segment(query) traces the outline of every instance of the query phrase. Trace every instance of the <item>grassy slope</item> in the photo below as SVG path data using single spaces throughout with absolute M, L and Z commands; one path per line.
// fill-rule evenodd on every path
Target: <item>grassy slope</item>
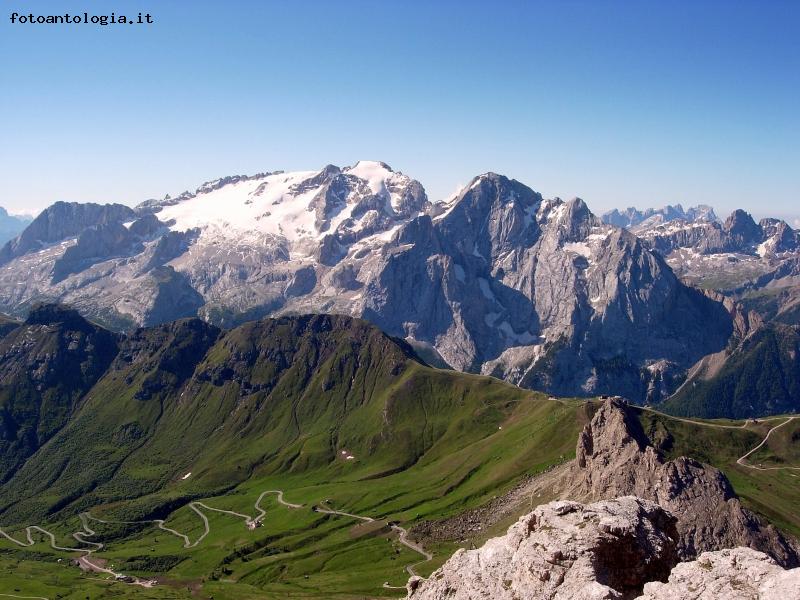
M 30 325 L 16 327 L 0 338 L 0 484 L 10 478 L 24 461 L 57 432 L 69 419 L 76 404 L 103 374 L 116 353 L 117 341 L 115 336 L 83 320 L 73 311 L 51 307 L 34 310 L 29 317 Z
M 251 533 L 234 517 L 209 512 L 212 534 L 197 548 L 185 551 L 180 540 L 152 527 L 96 526 L 108 548 L 102 555 L 128 571 L 157 572 L 174 557 L 186 557 L 167 573 L 184 586 L 212 577 L 206 584 L 216 597 L 236 597 L 224 581 L 240 581 L 236 594 L 251 588 L 303 597 L 309 589 L 318 597 L 398 594 L 380 587 L 386 579 L 403 586 L 406 566 L 420 557 L 398 543 L 388 529 L 372 531 L 347 518 L 313 513 L 309 506 L 329 498 L 337 508 L 407 524 L 422 518 L 438 519 L 480 504 L 525 476 L 573 456 L 581 403 L 566 404 L 483 377 L 433 369 L 416 361 L 409 349 L 362 322 L 324 317 L 309 320 L 287 319 L 250 324 L 221 336 L 192 320 L 142 333 L 125 343 L 110 370 L 87 395 L 68 425 L 32 457 L 0 493 L 1 522 L 22 540 L 22 525 L 46 522 L 66 546 L 75 546 L 69 535 L 80 527 L 75 513 L 85 509 L 114 520 L 168 517 L 168 524 L 195 539 L 202 533 L 201 521 L 185 504 L 201 497 L 208 505 L 255 515 L 253 504 L 262 490 L 284 489 L 289 501 L 304 503 L 305 509 L 289 510 L 266 497 L 267 525 Z M 450 546 L 434 549 L 441 558 L 419 569 L 430 570 L 454 549 Z M 63 557 L 40 542 L 35 550 Z M 192 364 L 191 376 L 177 371 L 188 362 Z M 342 448 L 357 458 L 349 462 L 341 457 Z M 13 548 L 4 540 L 0 548 Z
M 408 577 L 404 566 L 421 558 L 400 544 L 383 522 L 398 521 L 408 528 L 419 519 L 441 519 L 482 504 L 511 487 L 521 478 L 573 457 L 576 437 L 586 417 L 586 403 L 554 400 L 488 378 L 432 369 L 416 361 L 408 348 L 360 321 L 318 316 L 313 319 L 282 319 L 249 324 L 224 335 L 194 320 L 141 332 L 125 343 L 111 368 L 86 397 L 72 420 L 0 492 L 0 522 L 21 540 L 23 525 L 45 522 L 65 546 L 75 546 L 70 534 L 80 527 L 76 512 L 86 510 L 110 520 L 165 517 L 168 525 L 196 539 L 202 532 L 202 520 L 186 506 L 191 499 L 201 499 L 210 506 L 255 515 L 253 504 L 262 490 L 283 489 L 289 502 L 303 503 L 304 509 L 288 509 L 269 496 L 261 503 L 268 512 L 263 527 L 248 532 L 240 518 L 210 512 L 211 534 L 198 547 L 186 550 L 178 539 L 152 526 L 95 526 L 107 548 L 99 554 L 122 571 L 145 575 L 166 572 L 168 581 L 150 591 L 101 581 L 53 561 L 68 555 L 50 550 L 42 539 L 29 554 L 0 539 L 0 593 L 53 596 L 78 586 L 81 598 L 181 598 L 201 586 L 203 598 L 359 598 L 403 595 L 382 587 L 384 580 L 401 587 Z M 688 454 L 722 468 L 746 503 L 792 532 L 800 532 L 797 486 L 788 474 L 754 472 L 735 465 L 736 458 L 760 442 L 768 427 L 765 423 L 743 430 L 713 429 L 643 412 L 645 425 L 670 455 Z M 345 517 L 314 513 L 310 507 L 329 499 L 332 507 L 379 520 L 367 526 Z M 457 544 L 432 546 L 436 559 L 417 568 L 425 575 L 452 553 Z M 785 444 L 776 436 L 774 453 L 795 448 L 791 435 Z M 354 454 L 356 460 L 343 460 L 341 450 Z
M 433 372 L 434 377 L 455 377 L 467 391 L 474 386 L 488 407 L 502 401 L 503 412 L 489 412 L 478 419 L 485 428 L 481 435 L 467 435 L 461 425 L 454 426 L 453 434 L 442 437 L 409 469 L 379 478 L 368 478 L 376 469 L 369 461 L 341 462 L 315 471 L 267 476 L 257 475 L 222 497 L 203 500 L 210 506 L 254 514 L 253 503 L 262 490 L 284 488 L 287 501 L 305 504 L 303 509 L 291 510 L 278 505 L 274 497 L 265 498 L 262 506 L 268 511 L 264 527 L 249 533 L 239 519 L 210 513 L 212 533 L 198 548 L 184 552 L 178 539 L 150 527 L 128 539 L 110 543 L 108 552 L 101 554 L 121 566 L 125 557 L 189 555 L 168 574 L 176 580 L 188 583 L 216 574 L 220 581 L 207 583 L 204 591 L 218 598 L 256 597 L 257 590 L 295 597 L 354 597 L 398 595 L 381 587 L 384 580 L 402 586 L 407 578 L 404 566 L 421 558 L 396 542 L 396 536 L 362 529 L 349 518 L 316 514 L 308 507 L 327 499 L 339 509 L 407 524 L 418 518 L 441 518 L 482 503 L 514 482 L 520 475 L 533 473 L 573 456 L 580 404 L 562 404 L 516 390 L 484 378 Z M 199 519 L 184 507 L 169 517 L 168 525 L 195 537 L 201 532 Z M 433 549 L 440 558 L 419 570 L 430 571 L 454 550 L 453 545 Z M 79 525 L 74 518 L 60 530 L 65 534 Z M 518 397 L 506 409 L 507 391 Z M 235 590 L 224 580 L 239 582 Z M 465 407 L 472 405 L 467 393 Z M 44 544 L 37 550 L 48 553 Z
M 156 560 L 176 556 L 187 557 L 168 572 L 171 581 L 148 592 L 116 584 L 102 594 L 98 587 L 91 597 L 188 598 L 187 586 L 202 583 L 202 597 L 238 599 L 265 597 L 310 598 L 359 598 L 403 595 L 380 587 L 384 581 L 401 586 L 407 578 L 404 566 L 421 558 L 405 548 L 379 523 L 366 527 L 344 517 L 320 515 L 308 508 L 325 500 L 338 509 L 410 525 L 417 518 L 442 518 L 482 503 L 511 485 L 521 474 L 536 472 L 573 456 L 575 439 L 587 407 L 579 402 L 553 402 L 535 394 L 521 393 L 498 421 L 490 417 L 483 435 L 467 438 L 444 436 L 407 470 L 375 479 L 365 478 L 375 471 L 373 465 L 361 460 L 300 472 L 277 474 L 257 474 L 223 496 L 203 500 L 210 506 L 254 514 L 253 503 L 261 490 L 283 488 L 288 501 L 306 505 L 294 511 L 280 506 L 272 495 L 262 502 L 267 514 L 264 527 L 248 533 L 240 519 L 209 513 L 213 531 L 202 545 L 186 552 L 177 539 L 150 527 L 127 538 L 112 542 L 102 555 L 124 570 L 126 558 L 146 556 Z M 736 465 L 736 459 L 758 443 L 776 422 L 752 424 L 743 429 L 720 429 L 678 421 L 668 416 L 643 412 L 639 415 L 649 434 L 668 456 L 689 455 L 717 466 L 725 472 L 746 504 L 789 531 L 800 534 L 800 519 L 794 509 L 800 501 L 796 480 L 787 473 L 753 471 Z M 520 392 L 486 378 L 439 372 L 417 367 L 424 374 L 457 379 L 464 387 L 478 386 L 490 407 L 494 404 L 491 393 Z M 185 507 L 172 514 L 167 524 L 195 538 L 201 531 L 199 520 Z M 795 457 L 797 429 L 787 427 L 785 439 L 777 435 L 770 451 Z M 452 553 L 456 544 L 442 544 L 430 549 L 438 556 L 430 563 L 418 566 L 425 575 Z M 47 574 L 40 577 L 48 583 L 55 577 L 78 577 L 73 570 L 64 571 L 52 563 L 47 563 Z M 14 569 L 16 581 L 31 569 L 42 569 L 42 563 L 26 563 L 24 570 Z M 65 537 L 78 526 L 77 518 L 60 529 Z M 115 528 L 99 526 L 97 530 L 113 541 Z M 84 578 L 86 589 L 102 584 Z M 0 572 L 9 559 L 0 553 Z M 36 550 L 51 555 L 43 543 Z
M 669 458 L 685 455 L 715 466 L 724 472 L 745 505 L 764 516 L 774 524 L 800 538 L 800 513 L 796 510 L 800 503 L 800 479 L 797 472 L 785 471 L 759 471 L 737 464 L 738 458 L 760 443 L 770 428 L 781 422 L 774 421 L 749 424 L 745 429 L 721 429 L 678 421 L 667 416 L 641 411 L 640 418 L 651 439 L 662 440 L 662 449 Z M 789 440 L 779 441 L 780 436 L 769 446 L 777 452 L 785 453 L 784 465 L 800 466 L 797 437 L 791 442 L 791 434 Z M 795 427 L 787 432 L 796 434 L 799 428 Z M 758 458 L 754 456 L 751 464 L 757 464 Z M 719 421 L 726 424 L 731 422 Z

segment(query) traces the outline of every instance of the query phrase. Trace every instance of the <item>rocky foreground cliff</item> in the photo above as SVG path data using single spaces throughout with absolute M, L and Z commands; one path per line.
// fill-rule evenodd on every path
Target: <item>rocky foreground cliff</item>
M 458 551 L 426 580 L 414 576 L 408 583 L 408 597 L 417 600 L 535 600 L 601 600 L 624 599 L 653 600 L 769 600 L 796 598 L 800 585 L 800 569 L 784 570 L 765 554 L 746 548 L 703 553 L 696 561 L 679 564 L 679 545 L 675 517 L 655 503 L 631 496 L 585 505 L 576 502 L 558 501 L 539 507 L 510 527 L 506 535 L 492 539 L 479 549 Z
M 722 471 L 686 457 L 666 461 L 644 431 L 633 410 L 623 400 L 611 399 L 602 404 L 579 436 L 574 461 L 526 490 L 531 497 L 540 492 L 565 499 L 541 506 L 515 523 L 505 536 L 489 540 L 480 550 L 459 550 L 427 580 L 412 578 L 408 583 L 409 596 L 417 600 L 529 599 L 570 600 L 642 598 L 647 600 L 778 599 L 800 597 L 800 554 L 796 543 L 743 506 Z
M 742 506 L 726 476 L 716 468 L 686 457 L 667 461 L 653 445 L 632 410 L 623 401 L 613 399 L 605 402 L 580 434 L 576 450 L 576 459 L 557 485 L 559 497 L 586 501 L 615 498 L 624 495 L 634 495 L 654 501 L 677 517 L 678 551 L 683 559 L 690 559 L 705 551 L 741 546 L 751 547 L 768 554 L 781 564 L 793 567 L 800 565 L 800 554 L 794 542 Z

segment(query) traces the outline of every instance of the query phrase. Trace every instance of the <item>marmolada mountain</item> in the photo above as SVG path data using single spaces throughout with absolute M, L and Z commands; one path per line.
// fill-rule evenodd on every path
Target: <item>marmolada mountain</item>
M 254 598 L 573 599 L 800 599 L 800 290 L 800 234 L 780 219 L 755 220 L 740 209 L 722 221 L 710 206 L 618 210 L 596 217 L 582 199 L 545 198 L 521 182 L 493 173 L 481 174 L 444 202 L 429 199 L 422 184 L 380 162 L 362 161 L 350 167 L 226 177 L 177 196 L 131 206 L 57 202 L 42 212 L 0 248 L 0 522 L 0 596 L 36 598 Z

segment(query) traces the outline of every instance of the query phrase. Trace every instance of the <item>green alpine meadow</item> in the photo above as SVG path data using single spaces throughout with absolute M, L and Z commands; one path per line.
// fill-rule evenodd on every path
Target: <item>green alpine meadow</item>
M 121 334 L 112 333 L 82 318 L 75 310 L 57 305 L 34 306 L 25 322 L 6 321 L 0 341 L 0 577 L 2 594 L 50 598 L 371 598 L 404 596 L 410 575 L 428 577 L 459 547 L 477 547 L 537 506 L 553 499 L 546 494 L 518 494 L 525 485 L 556 473 L 575 458 L 577 438 L 603 401 L 554 397 L 522 389 L 489 377 L 433 368 L 417 357 L 411 346 L 358 319 L 332 315 L 290 316 L 254 321 L 226 331 L 198 319 L 186 319 Z M 662 413 L 640 410 L 634 414 L 663 456 L 691 456 L 722 470 L 745 505 L 789 534 L 800 534 L 797 475 L 787 470 L 754 470 L 747 465 L 797 467 L 797 420 L 778 431 L 744 465 L 736 462 L 780 421 L 722 422 L 736 427 L 720 429 L 698 420 L 677 420 Z M 495 519 L 480 510 L 500 499 L 510 499 L 511 508 Z M 483 514 L 455 537 L 440 525 Z

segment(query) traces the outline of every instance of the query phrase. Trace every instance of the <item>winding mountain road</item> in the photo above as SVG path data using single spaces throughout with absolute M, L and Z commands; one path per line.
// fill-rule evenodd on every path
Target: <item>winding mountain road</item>
M 89 512 L 79 513 L 82 529 L 71 535 L 77 542 L 92 548 L 70 548 L 57 545 L 55 535 L 39 526 L 29 526 L 25 528 L 26 539 L 21 541 L 13 537 L 0 528 L 0 536 L 21 547 L 34 546 L 33 531 L 47 537 L 52 548 L 59 551 L 82 553 L 77 562 L 84 570 L 108 574 L 119 579 L 122 575 L 93 562 L 90 558 L 92 554 L 103 549 L 105 544 L 84 539 L 98 535 L 89 525 L 89 520 L 105 524 L 126 524 L 131 525 L 154 524 L 160 529 L 181 539 L 185 549 L 197 547 L 210 533 L 211 529 L 208 518 L 203 511 L 216 512 L 243 519 L 248 528 L 256 528 L 267 515 L 261 504 L 266 495 L 275 494 L 280 505 L 290 509 L 301 509 L 303 505 L 286 502 L 283 490 L 266 490 L 260 494 L 254 504 L 256 517 L 234 511 L 216 508 L 199 501 L 189 503 L 188 508 L 198 515 L 203 524 L 203 533 L 193 543 L 188 536 L 166 526 L 165 521 L 161 519 L 141 521 L 109 521 L 93 517 Z M 800 467 L 762 467 L 748 464 L 746 459 L 766 445 L 772 433 L 800 416 L 762 418 L 760 422 L 782 421 L 767 432 L 763 440 L 736 461 L 742 467 L 761 471 L 784 470 L 800 471 Z M 390 525 L 391 530 L 397 533 L 399 543 L 422 556 L 423 560 L 405 566 L 409 576 L 418 576 L 414 567 L 433 559 L 433 555 L 418 544 L 410 540 L 408 530 L 398 525 Z M 672 416 L 647 407 L 636 407 L 642 410 L 678 421 L 700 426 L 722 429 L 744 429 L 752 423 L 748 422 L 738 425 L 728 425 Z M 319 513 L 346 517 L 368 523 L 375 522 L 374 518 L 315 505 L 312 510 Z M 42 597 L 7 594 L 0 593 L 0 597 L 17 598 L 23 600 L 49 600 Z M 128 583 L 150 588 L 156 582 L 130 577 Z M 382 587 L 389 589 L 405 589 L 399 586 L 390 586 L 387 581 Z
M 301 509 L 304 505 L 286 502 L 283 490 L 268 490 L 261 493 L 253 505 L 258 514 L 254 517 L 234 511 L 216 508 L 199 501 L 189 503 L 188 507 L 199 516 L 203 523 L 203 532 L 193 543 L 188 536 L 166 526 L 164 520 L 158 519 L 139 521 L 113 521 L 101 519 L 93 516 L 88 512 L 80 513 L 81 530 L 75 532 L 71 535 L 76 541 L 92 548 L 66 548 L 58 545 L 54 534 L 38 526 L 30 526 L 25 529 L 26 541 L 17 540 L 0 528 L 0 535 L 13 543 L 22 547 L 34 546 L 33 531 L 38 532 L 48 538 L 53 549 L 68 552 L 77 552 L 83 554 L 77 559 L 79 564 L 84 570 L 108 574 L 116 578 L 122 578 L 122 575 L 90 560 L 90 555 L 106 547 L 103 543 L 86 540 L 98 534 L 90 525 L 90 521 L 105 524 L 135 525 L 154 524 L 160 529 L 180 538 L 187 549 L 196 547 L 208 536 L 211 530 L 210 524 L 204 510 L 224 514 L 243 519 L 248 528 L 256 528 L 266 516 L 266 512 L 261 506 L 264 497 L 270 494 L 275 494 L 280 505 L 290 509 Z M 398 542 L 422 556 L 423 560 L 406 566 L 406 571 L 412 576 L 416 576 L 415 566 L 431 560 L 433 556 L 420 545 L 410 540 L 408 530 L 398 525 L 394 524 L 389 527 L 398 534 Z M 319 513 L 346 517 L 370 523 L 377 521 L 372 517 L 339 511 L 315 505 L 312 510 Z M 154 581 L 131 577 L 127 583 L 148 587 L 155 585 Z M 34 600 L 48 600 L 47 598 L 18 596 L 0 593 L 3 596 Z M 389 586 L 387 582 L 384 587 L 391 589 L 404 589 L 399 587 Z
M 104 548 L 103 543 L 87 541 L 82 538 L 94 536 L 95 532 L 85 526 L 86 521 L 82 518 L 81 519 L 84 530 L 73 533 L 72 537 L 78 542 L 86 545 L 93 546 L 93 548 L 70 548 L 59 546 L 56 542 L 55 535 L 39 526 L 29 526 L 25 528 L 27 541 L 20 541 L 6 533 L 1 527 L 0 535 L 13 543 L 22 547 L 29 547 L 35 544 L 32 535 L 32 531 L 37 531 L 49 539 L 51 548 L 59 551 L 84 553 L 78 559 L 78 563 L 84 570 L 108 574 L 116 578 L 121 578 L 125 576 L 92 562 L 89 558 L 93 553 Z M 136 577 L 130 577 L 128 583 L 150 588 L 154 585 L 154 581 L 140 579 Z
M 190 548 L 197 544 L 192 544 L 187 536 L 165 526 L 165 521 L 160 519 L 141 521 L 108 521 L 92 516 L 89 512 L 84 512 L 79 515 L 82 521 L 85 531 L 91 531 L 91 535 L 95 535 L 93 531 L 89 529 L 86 520 L 90 520 L 104 524 L 120 524 L 135 525 L 151 523 L 156 524 L 158 528 L 183 539 L 185 548 Z
M 782 423 L 770 429 L 761 443 L 749 451 L 737 460 L 737 464 L 744 467 L 761 471 L 788 470 L 800 471 L 800 467 L 762 467 L 749 464 L 745 462 L 748 457 L 760 449 L 767 443 L 770 436 L 774 431 L 784 426 L 799 417 L 791 417 Z
M 290 503 L 284 500 L 284 492 L 281 490 L 268 490 L 261 493 L 261 494 L 256 501 L 254 506 L 258 513 L 253 522 L 257 524 L 261 522 L 267 513 L 259 506 L 264 497 L 269 494 L 276 494 L 278 503 L 288 508 L 295 509 L 299 509 L 304 506 L 301 504 Z
M 416 552 L 424 557 L 424 560 L 411 564 L 406 566 L 406 570 L 410 576 L 419 576 L 414 568 L 420 564 L 427 562 L 433 559 L 433 555 L 427 551 L 420 545 L 415 543 L 408 539 L 408 531 L 404 528 L 397 525 L 392 525 L 391 529 L 399 533 L 398 540 L 401 544 Z
M 783 470 L 800 471 L 800 467 L 760 467 L 746 463 L 747 458 L 765 445 L 773 432 L 800 417 L 796 416 L 785 417 L 781 416 L 773 417 L 759 418 L 757 422 L 762 422 L 782 421 L 781 423 L 771 428 L 763 439 L 759 444 L 737 459 L 736 463 L 741 466 L 746 468 L 763 471 Z M 687 418 L 676 417 L 647 407 L 637 406 L 639 409 L 678 421 L 701 426 L 724 429 L 744 429 L 749 425 L 753 423 L 749 420 L 740 425 L 727 425 L 695 420 Z
M 125 583 L 151 588 L 156 582 L 123 575 L 94 562 L 90 559 L 90 555 L 106 547 L 103 543 L 86 540 L 98 534 L 90 527 L 89 520 L 104 524 L 138 525 L 145 524 L 155 524 L 158 528 L 179 538 L 184 542 L 184 548 L 194 548 L 204 540 L 211 531 L 210 524 L 203 510 L 221 513 L 244 519 L 247 526 L 253 528 L 265 517 L 266 513 L 259 504 L 267 494 L 276 494 L 278 502 L 282 505 L 293 509 L 302 508 L 302 505 L 287 502 L 284 498 L 282 490 L 269 490 L 262 493 L 255 502 L 255 508 L 258 512 L 258 516 L 254 518 L 248 515 L 229 510 L 214 508 L 202 502 L 192 502 L 187 506 L 199 516 L 203 523 L 203 532 L 193 543 L 187 535 L 166 526 L 164 520 L 158 519 L 139 521 L 109 521 L 92 516 L 88 511 L 79 514 L 82 529 L 73 533 L 72 537 L 78 542 L 92 548 L 70 548 L 57 545 L 55 535 L 39 526 L 29 526 L 25 528 L 26 539 L 21 541 L 13 537 L 0 528 L 0 536 L 21 547 L 30 547 L 34 545 L 33 532 L 37 532 L 49 539 L 51 548 L 65 552 L 83 554 L 77 560 L 80 567 L 87 571 L 108 574 L 117 579 L 124 577 L 131 579 Z M 27 598 L 8 594 L 0 594 L 0 596 Z
M 243 519 L 249 528 L 253 528 L 259 524 L 267 513 L 260 505 L 264 497 L 269 494 L 276 494 L 278 502 L 282 505 L 294 509 L 302 508 L 302 504 L 295 504 L 285 501 L 282 490 L 269 490 L 261 493 L 254 505 L 258 515 L 255 517 L 234 511 L 212 507 L 202 502 L 192 502 L 188 504 L 188 508 L 198 515 L 203 524 L 203 532 L 193 543 L 187 535 L 166 526 L 165 521 L 160 519 L 140 521 L 110 521 L 97 518 L 87 512 L 80 515 L 87 537 L 90 537 L 96 533 L 89 528 L 85 520 L 90 519 L 94 521 L 106 524 L 118 524 L 137 525 L 154 523 L 162 530 L 182 539 L 184 543 L 184 548 L 193 548 L 199 545 L 209 534 L 211 530 L 209 520 L 203 510 L 221 513 Z M 85 543 L 91 543 L 84 540 L 79 540 Z
M 390 525 L 391 529 L 399 534 L 398 539 L 399 542 L 413 551 L 423 556 L 424 560 L 405 566 L 410 576 L 418 576 L 414 568 L 418 565 L 432 560 L 433 555 L 425 550 L 424 548 L 408 539 L 409 532 L 404 528 L 397 525 Z M 318 513 L 343 516 L 367 522 L 375 522 L 375 519 L 367 516 L 360 515 L 329 509 L 319 506 L 315 506 L 313 510 Z M 390 589 L 400 589 L 385 583 L 383 587 Z

